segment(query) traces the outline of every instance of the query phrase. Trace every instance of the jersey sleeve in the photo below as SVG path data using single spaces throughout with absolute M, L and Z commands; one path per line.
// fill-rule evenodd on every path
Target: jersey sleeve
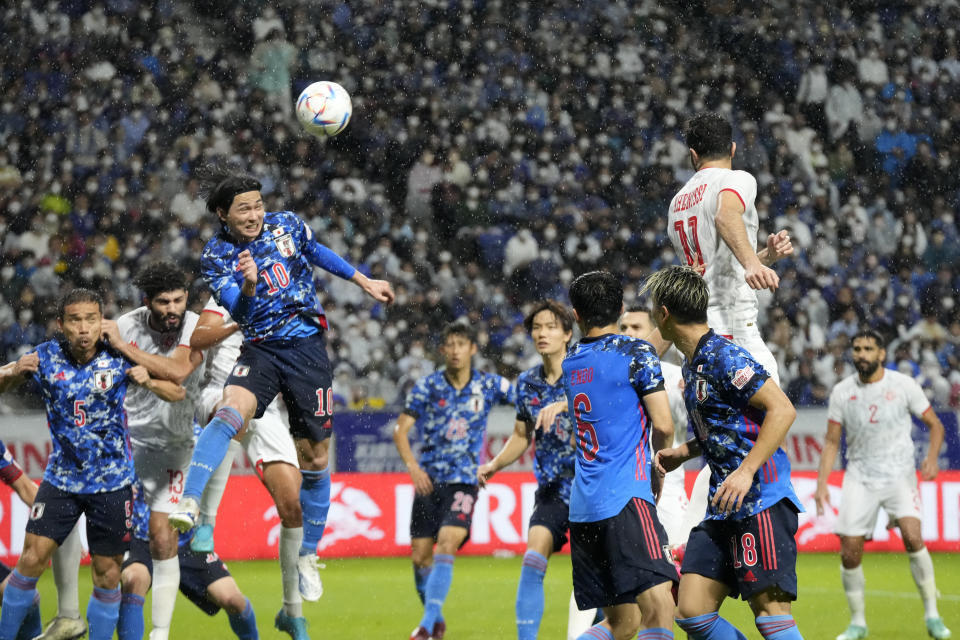
M 754 203 L 757 193 L 757 185 L 756 180 L 750 173 L 738 170 L 730 172 L 721 182 L 719 192 L 729 191 L 737 195 L 743 205 L 745 210 L 749 209 Z
M 179 342 L 177 347 L 184 347 L 189 349 L 192 335 L 196 328 L 199 320 L 199 316 L 192 312 L 187 312 L 184 317 L 183 322 L 183 326 Z
M 517 381 L 515 389 L 515 399 L 514 403 L 516 411 L 516 419 L 523 422 L 532 423 L 533 417 L 524 401 L 528 384 L 522 375 Z
M 426 378 L 421 378 L 408 393 L 404 406 L 403 413 L 408 415 L 416 419 L 422 416 L 426 411 L 429 396 L 426 382 Z
M 842 401 L 841 399 L 843 394 L 839 384 L 832 389 L 829 399 L 827 411 L 827 420 L 842 425 L 844 424 L 843 418 Z
M 239 285 L 234 277 L 232 264 L 228 264 L 226 259 L 217 255 L 216 245 L 208 244 L 201 258 L 201 276 L 211 290 L 213 296 L 217 303 L 227 310 L 236 319 L 245 320 L 251 309 L 252 296 L 244 296 Z
M 722 353 L 721 366 L 717 372 L 718 383 L 724 391 L 726 396 L 734 406 L 745 407 L 753 396 L 763 385 L 770 376 L 762 365 L 743 349 L 730 344 Z
M 354 276 L 356 269 L 340 256 L 316 240 L 310 227 L 297 215 L 290 213 L 289 216 L 294 223 L 295 237 L 302 252 L 307 258 L 310 263 L 327 271 L 341 278 L 348 280 Z
M 121 337 L 125 341 L 130 341 L 132 337 L 131 332 L 134 326 L 133 315 L 136 312 L 129 312 L 118 317 L 116 321 L 117 327 Z
M 0 479 L 6 484 L 12 486 L 17 479 L 23 475 L 23 470 L 13 458 L 1 440 L 0 443 Z
M 631 384 L 640 398 L 654 392 L 664 390 L 665 384 L 659 358 L 651 345 L 645 342 L 638 342 L 631 350 L 630 375 Z
M 515 388 L 506 377 L 498 376 L 494 376 L 494 383 L 496 386 L 496 396 L 499 404 L 514 405 L 518 402 L 518 395 Z
M 914 416 L 919 417 L 930 408 L 931 404 L 919 384 L 911 378 L 907 378 L 905 388 L 906 397 L 909 411 Z

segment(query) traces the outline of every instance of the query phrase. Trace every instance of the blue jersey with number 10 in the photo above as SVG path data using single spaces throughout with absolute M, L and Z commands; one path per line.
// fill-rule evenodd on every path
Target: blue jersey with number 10
M 649 444 L 650 422 L 642 404 L 643 396 L 665 389 L 659 359 L 653 347 L 647 342 L 621 335 L 608 334 L 593 338 L 585 338 L 571 348 L 563 362 L 563 383 L 570 411 L 575 416 L 578 445 L 575 476 L 571 498 L 569 519 L 573 522 L 594 522 L 616 516 L 631 498 L 637 497 L 655 505 L 650 481 L 651 465 Z
M 344 279 L 353 278 L 355 269 L 339 256 L 315 240 L 311 229 L 293 212 L 269 212 L 264 214 L 263 227 L 259 236 L 251 242 L 238 242 L 224 229 L 208 241 L 201 258 L 201 273 L 217 302 L 228 310 L 248 340 L 288 339 L 313 335 L 326 326 L 313 279 L 313 266 L 318 266 Z M 257 266 L 259 276 L 254 297 L 242 295 L 243 274 L 237 269 L 239 253 L 249 251 Z

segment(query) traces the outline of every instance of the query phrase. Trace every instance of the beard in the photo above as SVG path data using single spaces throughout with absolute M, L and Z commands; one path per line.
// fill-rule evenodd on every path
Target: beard
M 177 331 L 181 328 L 185 314 L 185 310 L 184 313 L 178 314 L 158 313 L 152 312 L 152 318 L 154 326 L 159 327 L 162 332 L 168 332 Z
M 872 376 L 878 369 L 880 365 L 879 361 L 871 362 L 855 361 L 854 364 L 855 368 L 857 369 L 861 376 L 868 377 Z

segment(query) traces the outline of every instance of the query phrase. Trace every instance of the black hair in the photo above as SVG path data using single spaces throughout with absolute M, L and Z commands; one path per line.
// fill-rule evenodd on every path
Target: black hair
M 642 294 L 649 292 L 651 296 L 651 302 L 655 309 L 664 306 L 679 324 L 697 324 L 706 323 L 709 298 L 708 286 L 702 276 L 689 266 L 672 265 L 658 271 L 650 276 L 641 289 Z
M 452 335 L 458 335 L 463 337 L 473 344 L 477 343 L 476 331 L 471 326 L 461 322 L 454 321 L 447 324 L 443 329 L 442 336 L 444 343 Z
M 189 289 L 189 284 L 186 274 L 180 269 L 178 265 L 171 261 L 164 260 L 148 264 L 135 276 L 133 282 L 144 294 L 148 300 L 164 292 Z
M 851 346 L 856 339 L 872 339 L 876 344 L 879 349 L 886 349 L 886 341 L 879 331 L 872 329 L 862 329 L 851 338 Z
M 565 332 L 572 332 L 574 322 L 573 317 L 568 308 L 564 305 L 552 299 L 547 299 L 536 303 L 529 313 L 525 318 L 523 323 L 525 328 L 529 334 L 532 330 L 533 322 L 536 315 L 543 311 L 551 311 Z
M 63 320 L 66 307 L 78 303 L 96 303 L 101 314 L 103 311 L 103 303 L 102 298 L 99 293 L 90 289 L 82 288 L 75 288 L 60 299 L 57 309 L 57 319 Z
M 223 163 L 210 163 L 200 168 L 195 176 L 200 182 L 202 191 L 206 196 L 206 207 L 209 212 L 217 214 L 219 210 L 228 211 L 235 197 L 239 194 L 254 191 L 260 191 L 262 187 L 261 182 L 235 165 Z
M 623 287 L 619 280 L 608 271 L 593 271 L 578 276 L 570 285 L 569 295 L 572 305 L 586 329 L 601 327 L 615 324 L 621 313 L 623 302 Z
M 717 113 L 713 112 L 706 112 L 694 116 L 686 123 L 685 132 L 685 138 L 687 146 L 695 151 L 701 161 L 726 157 L 730 157 L 732 138 L 732 127 L 726 119 Z
M 650 314 L 650 307 L 637 303 L 628 305 L 624 307 L 624 313 L 632 313 L 641 312 L 645 313 Z

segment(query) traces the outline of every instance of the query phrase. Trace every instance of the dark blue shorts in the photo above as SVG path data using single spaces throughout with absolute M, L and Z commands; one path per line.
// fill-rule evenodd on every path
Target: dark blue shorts
M 469 532 L 472 521 L 473 510 L 478 492 L 478 486 L 458 483 L 448 484 L 433 484 L 433 490 L 428 496 L 415 495 L 412 507 L 410 530 L 411 538 L 436 538 L 442 526 L 454 526 L 466 528 L 468 532 L 464 545 L 469 537 Z
M 796 570 L 797 548 L 795 537 L 798 526 L 797 510 L 791 501 L 784 499 L 758 514 L 739 520 L 704 520 L 690 532 L 680 573 L 695 573 L 721 582 L 729 587 L 731 597 L 739 597 L 745 600 L 772 587 L 777 587 L 796 600 L 797 580 Z
M 325 440 L 332 435 L 332 374 L 326 348 L 324 332 L 304 338 L 258 342 L 244 342 L 239 357 L 224 385 L 242 386 L 257 397 L 256 418 L 260 418 L 279 392 L 288 408 L 291 435 L 295 438 L 303 438 L 315 441 Z
M 86 516 L 87 539 L 91 555 L 110 556 L 123 555 L 129 547 L 132 537 L 132 491 L 130 486 L 114 491 L 92 494 L 76 494 L 63 491 L 43 481 L 37 492 L 26 528 L 26 532 L 52 539 L 61 546 L 74 527 L 82 514 Z
M 554 483 L 541 486 L 536 490 L 534 510 L 529 521 L 530 528 L 536 525 L 545 527 L 551 532 L 554 541 L 553 552 L 559 551 L 567 542 L 567 534 L 569 527 L 569 506 L 562 498 L 560 494 L 560 486 Z
M 216 581 L 231 575 L 224 564 L 215 553 L 209 554 L 198 554 L 191 551 L 188 545 L 181 545 L 178 555 L 180 570 L 180 583 L 179 590 L 202 611 L 211 616 L 219 612 L 220 608 L 207 594 L 207 588 Z M 131 544 L 129 552 L 124 556 L 123 569 L 134 563 L 140 563 L 147 567 L 152 579 L 153 567 L 148 541 L 136 539 Z
M 640 498 L 631 498 L 618 515 L 595 522 L 570 522 L 570 529 L 574 595 L 579 609 L 584 610 L 634 602 L 639 594 L 663 582 L 676 582 L 679 578 L 675 567 L 665 553 L 664 548 L 667 544 L 667 536 L 657 516 L 655 507 Z

